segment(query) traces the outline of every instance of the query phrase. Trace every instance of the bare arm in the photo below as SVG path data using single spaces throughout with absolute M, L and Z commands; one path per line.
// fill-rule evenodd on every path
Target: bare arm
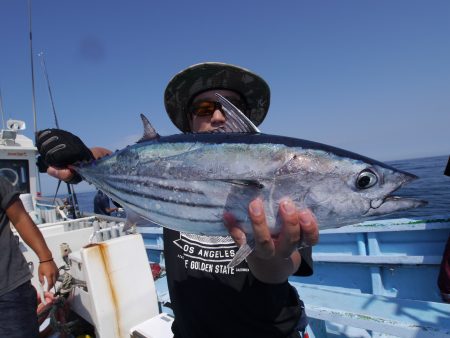
M 112 213 L 113 212 L 118 211 L 118 208 L 114 207 L 113 208 L 109 207 L 111 208 L 106 208 L 106 210 L 108 213 Z
M 15 200 L 6 210 L 6 214 L 26 244 L 35 252 L 38 257 L 40 262 L 38 272 L 41 285 L 44 281 L 44 276 L 46 277 L 50 289 L 55 283 L 58 276 L 58 269 L 53 260 L 52 254 L 47 245 L 40 231 L 34 223 L 24 208 L 22 202 L 19 200 Z

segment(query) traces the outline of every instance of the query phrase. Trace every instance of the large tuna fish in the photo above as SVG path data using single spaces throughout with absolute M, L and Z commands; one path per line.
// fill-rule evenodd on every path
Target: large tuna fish
M 252 233 L 247 210 L 250 201 L 258 196 L 263 199 L 270 231 L 275 234 L 279 231 L 280 223 L 277 218 L 278 202 L 287 195 L 301 208 L 309 207 L 317 218 L 320 229 L 337 227 L 358 222 L 381 215 L 424 205 L 423 201 L 392 196 L 392 192 L 414 179 L 414 175 L 401 171 L 377 161 L 343 150 L 322 144 L 293 138 L 262 134 L 234 105 L 216 93 L 223 107 L 228 123 L 217 133 L 196 133 L 159 137 L 147 120 L 143 118 L 145 131 L 143 140 L 102 159 L 74 167 L 84 179 L 103 191 L 126 208 L 155 223 L 181 232 L 211 235 L 228 235 L 223 223 L 223 215 L 225 211 L 231 212 L 237 219 L 245 232 Z

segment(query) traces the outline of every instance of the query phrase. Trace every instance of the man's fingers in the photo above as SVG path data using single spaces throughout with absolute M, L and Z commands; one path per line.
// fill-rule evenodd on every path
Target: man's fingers
M 266 220 L 263 203 L 261 199 L 257 198 L 249 204 L 249 216 L 251 220 L 253 229 L 253 233 L 255 244 L 255 251 L 260 258 L 271 257 L 274 255 L 275 251 L 274 243 L 271 236 Z
M 301 237 L 301 230 L 299 221 L 299 217 L 297 209 L 294 203 L 289 199 L 285 199 L 280 202 L 279 214 L 283 222 L 282 228 L 277 244 L 277 248 L 278 254 L 287 259 L 297 247 Z
M 56 142 L 60 139 L 59 138 L 58 136 L 52 136 L 42 142 L 41 147 L 46 150 L 47 150 L 47 154 L 48 156 L 49 152 L 53 150 L 54 151 L 52 147 L 53 146 L 52 143 Z M 62 144 L 62 145 L 66 146 L 63 144 Z
M 319 234 L 318 231 L 317 221 L 311 211 L 307 209 L 299 211 L 293 201 L 287 198 L 281 201 L 279 207 L 279 216 L 283 224 L 280 233 L 276 239 L 272 238 L 266 219 L 263 201 L 259 198 L 250 202 L 248 211 L 253 230 L 253 235 L 255 246 L 254 254 L 260 258 L 269 259 L 275 256 L 289 258 L 298 247 L 300 243 L 304 243 L 310 246 L 315 245 L 318 241 Z M 240 246 L 246 243 L 246 235 L 240 227 L 235 218 L 231 213 L 225 213 L 224 218 L 225 224 L 231 236 L 238 246 Z
M 58 169 L 54 167 L 48 167 L 47 170 L 47 174 L 63 181 L 69 181 L 73 178 L 74 174 L 70 169 Z
M 43 129 L 45 130 L 41 130 L 37 131 L 37 137 L 38 139 L 42 139 L 43 138 L 51 133 L 51 130 L 49 129 Z
M 49 290 L 56 284 L 56 280 L 57 280 L 55 275 L 52 275 L 50 280 L 49 281 L 48 290 Z
M 302 242 L 310 246 L 317 244 L 319 237 L 318 226 L 317 221 L 314 215 L 309 209 L 305 209 L 298 212 L 298 217 L 300 225 Z
M 58 276 L 58 271 L 56 265 L 52 267 L 50 263 L 48 264 L 49 266 L 48 267 L 44 267 L 42 271 L 39 275 L 39 279 L 41 283 L 41 284 L 44 288 L 45 278 L 47 281 L 48 286 L 45 291 L 49 290 L 56 284 Z
M 226 212 L 225 214 L 224 212 L 224 223 L 229 232 L 230 235 L 238 247 L 243 246 L 246 242 L 246 237 L 244 232 L 240 229 L 236 220 L 234 216 L 230 213 Z

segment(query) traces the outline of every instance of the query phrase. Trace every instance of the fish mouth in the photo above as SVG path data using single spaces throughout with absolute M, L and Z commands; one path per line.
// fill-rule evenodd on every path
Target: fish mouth
M 373 216 L 382 215 L 404 210 L 426 206 L 428 203 L 427 201 L 414 198 L 403 197 L 391 195 L 387 195 L 384 199 L 375 199 L 370 201 L 370 207 L 365 214 L 365 216 Z
M 391 191 L 391 193 L 383 198 L 370 200 L 370 207 L 364 216 L 373 216 L 382 215 L 414 208 L 422 207 L 428 204 L 427 201 L 415 198 L 395 196 L 391 194 L 398 190 L 402 187 L 419 178 L 417 176 L 411 173 L 403 172 L 399 172 L 402 177 L 401 181 L 396 188 Z

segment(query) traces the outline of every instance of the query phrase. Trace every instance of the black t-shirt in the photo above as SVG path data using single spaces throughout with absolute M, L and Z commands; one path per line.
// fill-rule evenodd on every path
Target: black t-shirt
M 164 250 L 167 269 L 167 276 L 172 308 L 176 317 L 172 329 L 176 338 L 227 337 L 240 338 L 257 337 L 261 338 L 297 337 L 296 329 L 301 313 L 298 296 L 295 289 L 287 282 L 280 284 L 268 284 L 260 282 L 251 274 L 245 260 L 232 270 L 226 267 L 238 249 L 230 237 L 213 237 L 179 233 L 168 229 L 164 229 Z M 311 248 L 301 249 L 302 263 L 296 275 L 312 275 Z

